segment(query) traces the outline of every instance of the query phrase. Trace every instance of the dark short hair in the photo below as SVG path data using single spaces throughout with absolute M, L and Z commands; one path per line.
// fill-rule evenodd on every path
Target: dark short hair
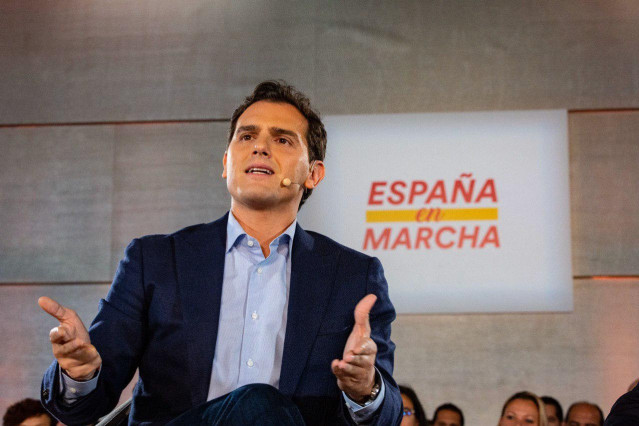
M 550 396 L 542 396 L 541 398 L 544 403 L 544 404 L 553 406 L 555 409 L 559 422 L 563 422 L 564 419 L 563 414 L 563 410 L 559 402 L 554 398 Z
M 9 407 L 3 417 L 3 426 L 17 426 L 25 420 L 32 417 L 43 415 L 43 414 L 49 416 L 50 425 L 54 426 L 57 422 L 45 409 L 38 400 L 27 398 L 15 403 Z
M 417 421 L 420 426 L 424 426 L 428 424 L 425 412 L 414 390 L 410 387 L 402 385 L 399 385 L 400 393 L 405 395 L 412 401 L 414 408 L 414 414 Z
M 308 147 L 309 163 L 316 160 L 323 161 L 326 153 L 327 139 L 327 134 L 323 123 L 318 112 L 313 109 L 307 96 L 282 80 L 265 81 L 257 85 L 252 93 L 247 97 L 241 105 L 236 108 L 232 115 L 227 144 L 227 148 L 231 141 L 236 129 L 237 122 L 240 116 L 253 104 L 260 101 L 267 101 L 277 103 L 286 103 L 295 107 L 306 118 L 308 125 L 306 137 Z M 304 193 L 300 203 L 300 207 L 312 193 L 312 189 L 304 188 Z
M 434 414 L 433 417 L 433 423 L 437 420 L 437 416 L 439 412 L 443 410 L 447 410 L 452 411 L 456 413 L 460 416 L 460 426 L 464 426 L 464 418 L 463 413 L 460 408 L 453 404 L 449 402 L 450 403 L 445 403 L 441 405 L 436 409 Z
M 586 405 L 594 407 L 598 412 L 599 416 L 599 425 L 602 426 L 604 422 L 604 416 L 603 412 L 599 406 L 593 403 L 591 403 L 587 401 L 579 401 L 572 404 L 571 404 L 566 413 L 565 419 L 568 420 L 570 415 L 571 410 L 577 405 Z

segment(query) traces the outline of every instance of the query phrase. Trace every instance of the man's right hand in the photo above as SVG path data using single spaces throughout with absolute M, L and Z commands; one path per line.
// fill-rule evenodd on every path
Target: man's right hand
M 100 368 L 102 361 L 97 349 L 91 344 L 89 335 L 86 328 L 75 311 L 65 307 L 49 297 L 40 297 L 37 302 L 41 308 L 59 321 L 60 325 L 51 329 L 49 335 L 52 346 L 53 353 L 60 366 L 68 376 L 75 380 L 81 381 L 93 379 L 96 371 Z

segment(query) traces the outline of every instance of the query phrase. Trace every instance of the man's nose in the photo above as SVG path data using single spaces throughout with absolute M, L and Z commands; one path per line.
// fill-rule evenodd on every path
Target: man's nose
M 269 144 L 267 138 L 264 138 L 260 137 L 255 140 L 255 143 L 253 151 L 253 155 L 268 156 L 266 157 L 270 156 L 270 151 Z

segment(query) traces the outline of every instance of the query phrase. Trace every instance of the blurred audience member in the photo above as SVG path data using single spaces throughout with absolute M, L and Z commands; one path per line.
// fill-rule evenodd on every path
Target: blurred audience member
M 554 398 L 550 396 L 542 396 L 541 398 L 545 406 L 546 413 L 548 424 L 548 426 L 561 426 L 564 420 L 563 415 L 563 411 L 561 406 L 559 402 Z
M 464 417 L 462 411 L 458 407 L 451 403 L 445 403 L 437 408 L 434 414 L 432 424 L 434 426 L 464 426 Z
M 585 401 L 581 401 L 572 404 L 567 410 L 565 418 L 565 426 L 602 426 L 604 421 L 603 411 L 596 405 Z
M 3 417 L 3 426 L 54 426 L 57 422 L 44 408 L 38 400 L 26 398 L 10 406 L 7 410 Z
M 544 404 L 538 396 L 533 393 L 526 391 L 522 391 L 511 396 L 504 404 L 498 426 L 548 426 L 547 421 Z
M 637 386 L 637 380 L 631 384 L 629 392 L 621 396 L 615 403 L 605 421 L 604 426 L 616 426 L 639 425 L 639 386 Z
M 416 394 L 412 388 L 400 385 L 399 387 L 403 403 L 403 417 L 400 426 L 426 426 L 428 425 L 425 412 Z

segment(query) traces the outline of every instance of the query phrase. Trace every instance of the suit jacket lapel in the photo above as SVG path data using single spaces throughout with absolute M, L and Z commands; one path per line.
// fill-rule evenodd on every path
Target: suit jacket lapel
M 222 290 L 228 213 L 223 217 L 192 232 L 186 231 L 175 236 L 175 251 L 177 270 L 178 292 L 183 312 L 186 331 L 189 381 L 193 406 L 199 405 L 207 400 L 218 329 Z
M 316 242 L 313 237 L 297 225 L 293 243 L 292 264 L 286 333 L 284 346 L 279 388 L 285 395 L 293 395 L 300 379 L 327 308 L 332 292 L 336 262 L 336 254 L 328 253 L 316 246 Z

